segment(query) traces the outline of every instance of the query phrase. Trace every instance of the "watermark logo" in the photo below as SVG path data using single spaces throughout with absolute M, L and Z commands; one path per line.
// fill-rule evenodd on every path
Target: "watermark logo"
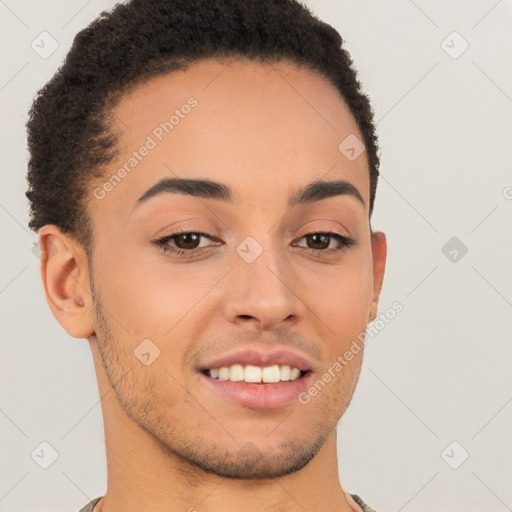
M 468 247 L 457 237 L 452 237 L 441 249 L 442 253 L 453 263 L 458 263 L 465 255 L 468 251 Z
M 31 47 L 34 52 L 39 55 L 40 58 L 44 59 L 48 59 L 57 49 L 59 45 L 56 39 L 52 35 L 45 31 L 42 31 L 31 43 Z
M 350 161 L 354 161 L 365 151 L 365 146 L 363 142 L 354 134 L 350 134 L 339 144 L 338 148 L 341 153 Z
M 136 348 L 134 351 L 134 356 L 146 366 L 151 365 L 159 356 L 161 352 L 159 348 L 149 339 L 144 339 Z
M 441 453 L 441 458 L 453 469 L 457 469 L 469 458 L 469 454 L 465 448 L 461 444 L 456 441 L 452 441 Z
M 452 31 L 441 43 L 441 47 L 445 52 L 449 56 L 453 59 L 457 59 L 468 49 L 469 45 L 468 41 L 457 31 Z
M 33 450 L 31 454 L 31 458 L 43 469 L 47 469 L 58 459 L 59 455 L 56 449 L 47 441 L 43 441 Z
M 262 246 L 251 236 L 247 236 L 236 248 L 237 254 L 249 264 L 253 262 L 262 254 L 263 250 Z

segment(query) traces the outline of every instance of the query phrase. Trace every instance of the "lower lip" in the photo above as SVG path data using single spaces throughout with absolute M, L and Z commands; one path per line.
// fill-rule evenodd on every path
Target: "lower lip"
M 303 376 L 293 381 L 283 381 L 278 383 L 266 384 L 253 384 L 242 381 L 235 382 L 227 380 L 223 381 L 212 378 L 202 373 L 201 374 L 202 379 L 218 393 L 228 399 L 246 407 L 262 409 L 273 409 L 285 406 L 298 399 L 298 395 L 306 390 L 309 384 L 312 373 L 308 372 Z

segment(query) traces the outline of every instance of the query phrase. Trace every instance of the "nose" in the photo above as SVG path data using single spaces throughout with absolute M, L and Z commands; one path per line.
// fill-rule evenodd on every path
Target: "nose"
M 273 249 L 266 246 L 258 257 L 250 263 L 237 253 L 233 259 L 234 268 L 230 273 L 229 283 L 225 283 L 227 290 L 223 302 L 224 314 L 228 321 L 238 324 L 255 323 L 263 330 L 274 330 L 286 323 L 287 327 L 296 323 L 304 316 L 305 306 L 298 294 L 298 280 L 292 276 L 293 272 L 284 255 L 279 253 L 279 249 Z

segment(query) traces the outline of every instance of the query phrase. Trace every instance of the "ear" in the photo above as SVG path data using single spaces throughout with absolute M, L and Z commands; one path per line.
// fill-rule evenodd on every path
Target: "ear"
M 55 225 L 45 225 L 38 231 L 41 256 L 41 275 L 47 301 L 52 312 L 59 323 L 73 338 L 86 338 L 94 333 L 94 327 L 91 320 L 92 316 L 92 299 L 90 289 L 87 256 L 82 246 L 71 237 L 65 234 Z
M 373 261 L 373 294 L 369 322 L 372 322 L 376 318 L 378 309 L 378 304 L 384 277 L 387 252 L 387 244 L 385 234 L 382 232 L 376 231 L 371 234 L 372 255 Z

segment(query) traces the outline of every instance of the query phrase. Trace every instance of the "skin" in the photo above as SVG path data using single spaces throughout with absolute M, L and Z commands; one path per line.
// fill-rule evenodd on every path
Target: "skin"
M 337 148 L 350 133 L 361 136 L 354 119 L 338 92 L 320 75 L 285 62 L 269 65 L 239 59 L 228 61 L 204 60 L 181 71 L 154 78 L 126 94 L 115 110 L 115 129 L 120 135 L 120 156 L 104 174 L 110 177 L 160 124 L 193 95 L 199 103 L 104 199 L 95 199 L 91 189 L 89 206 L 96 244 L 91 261 L 76 240 L 49 224 L 38 233 L 43 254 L 41 273 L 49 306 L 59 323 L 72 337 L 90 340 L 103 411 L 108 473 L 107 492 L 95 510 L 114 512 L 178 510 L 216 511 L 305 510 L 342 511 L 361 510 L 339 484 L 336 427 L 351 399 L 360 373 L 363 349 L 306 406 L 296 401 L 284 407 L 266 410 L 243 407 L 227 400 L 202 383 L 196 366 L 207 357 L 246 347 L 286 347 L 307 357 L 314 364 L 314 382 L 343 354 L 376 314 L 386 260 L 386 235 L 371 230 L 368 218 L 369 182 L 366 154 L 350 162 Z M 209 178 L 229 185 L 239 196 L 236 204 L 172 193 L 156 196 L 134 209 L 138 197 L 163 177 Z M 361 194 L 364 205 L 350 195 L 341 195 L 289 209 L 285 203 L 292 192 L 316 180 L 348 180 Z M 210 247 L 201 254 L 188 258 L 163 253 L 152 241 L 182 228 L 186 232 L 205 232 L 215 237 L 187 246 L 182 239 L 170 240 L 169 245 L 180 248 Z M 340 252 L 322 253 L 306 234 L 334 231 L 354 239 L 356 244 Z M 261 245 L 263 253 L 249 265 L 234 249 L 249 235 Z M 132 353 L 146 337 L 160 349 L 160 355 L 147 367 Z M 339 247 L 337 240 L 328 238 L 329 248 Z

